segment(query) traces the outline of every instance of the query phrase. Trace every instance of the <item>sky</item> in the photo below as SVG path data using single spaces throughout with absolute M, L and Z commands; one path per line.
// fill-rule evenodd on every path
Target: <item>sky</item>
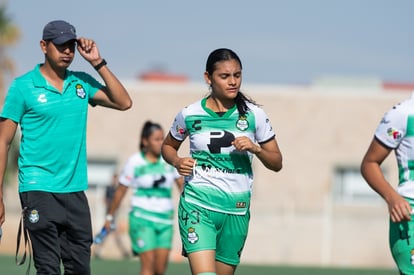
M 358 78 L 378 78 L 384 81 L 414 83 L 414 1 L 410 0 L 252 0 L 212 0 L 208 1 L 186 0 L 151 0 L 147 1 L 131 0 L 73 0 L 69 1 L 47 0 L 0 0 L 7 5 L 7 13 L 12 22 L 18 26 L 21 32 L 21 39 L 8 53 L 16 62 L 18 76 L 44 60 L 39 45 L 44 25 L 53 20 L 60 19 L 68 21 L 76 27 L 78 36 L 95 39 L 102 56 L 106 59 L 111 70 L 121 79 L 131 79 L 148 70 L 161 69 L 167 72 L 187 75 L 193 82 L 202 82 L 207 56 L 214 49 L 224 47 L 232 49 L 239 55 L 243 64 L 243 81 L 251 83 L 278 84 L 308 84 L 321 77 L 334 76 Z M 90 66 L 78 54 L 70 69 L 94 72 Z

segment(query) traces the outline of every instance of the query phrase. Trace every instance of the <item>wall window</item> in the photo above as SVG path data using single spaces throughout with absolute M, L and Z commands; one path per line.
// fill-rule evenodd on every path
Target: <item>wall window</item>
M 114 160 L 94 159 L 89 159 L 88 162 L 88 182 L 90 187 L 106 186 L 110 185 L 112 181 L 113 175 L 116 171 L 116 161 Z
M 367 183 L 361 175 L 359 167 L 337 167 L 335 170 L 334 180 L 334 184 L 333 193 L 335 201 L 339 202 L 352 203 L 372 203 L 380 201 L 380 197 Z

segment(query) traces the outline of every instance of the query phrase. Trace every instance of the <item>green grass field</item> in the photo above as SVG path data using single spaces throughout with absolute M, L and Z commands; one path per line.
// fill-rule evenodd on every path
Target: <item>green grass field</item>
M 299 266 L 279 266 L 251 265 L 243 264 L 238 267 L 236 274 L 239 275 L 279 275 L 349 275 L 396 275 L 399 273 L 395 270 L 387 269 L 361 269 L 339 268 L 297 267 Z M 92 262 L 92 275 L 112 275 L 116 274 L 121 275 L 134 275 L 138 274 L 140 264 L 138 260 L 94 260 Z M 21 266 L 16 266 L 14 262 L 14 257 L 10 256 L 0 256 L 0 274 L 9 275 L 25 274 L 28 262 Z M 167 273 L 167 275 L 191 275 L 188 264 L 186 263 L 170 263 Z M 34 275 L 36 273 L 32 262 L 30 275 Z

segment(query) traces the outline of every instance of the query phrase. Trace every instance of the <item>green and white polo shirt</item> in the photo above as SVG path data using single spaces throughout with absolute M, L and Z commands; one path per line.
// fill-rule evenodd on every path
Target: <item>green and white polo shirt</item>
M 246 136 L 254 142 L 264 143 L 274 138 L 275 134 L 266 115 L 262 109 L 255 105 L 248 103 L 249 110 L 244 117 L 240 117 L 236 105 L 222 116 L 217 114 L 206 107 L 206 98 L 203 99 L 184 108 L 176 117 L 170 130 L 171 135 L 178 141 L 183 141 L 188 135 L 190 143 L 190 154 L 196 161 L 192 176 L 186 178 L 186 183 L 184 191 L 184 199 L 207 209 L 225 213 L 244 215 L 249 208 L 252 188 L 253 176 L 251 164 L 253 155 L 248 152 L 237 151 L 231 143 L 236 137 Z
M 42 191 L 58 193 L 76 192 L 87 189 L 86 131 L 87 123 L 88 103 L 97 91 L 103 87 L 100 83 L 88 74 L 81 72 L 75 72 L 67 70 L 62 94 L 48 83 L 41 73 L 39 64 L 31 71 L 13 81 L 10 87 L 0 116 L 14 121 L 20 124 L 21 132 L 21 138 L 20 153 L 18 161 L 19 169 L 19 192 L 34 191 Z

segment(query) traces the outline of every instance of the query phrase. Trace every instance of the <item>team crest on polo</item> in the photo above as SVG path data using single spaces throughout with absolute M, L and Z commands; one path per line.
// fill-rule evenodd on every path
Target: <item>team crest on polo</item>
M 37 223 L 39 220 L 39 215 L 37 210 L 33 209 L 30 213 L 28 218 L 31 223 Z
M 192 244 L 196 243 L 199 239 L 198 234 L 196 233 L 194 228 L 190 227 L 188 230 L 188 241 Z
M 244 131 L 249 127 L 249 124 L 246 117 L 244 116 L 240 116 L 236 123 L 236 126 L 239 130 Z
M 77 96 L 83 99 L 86 97 L 86 94 L 84 90 L 82 85 L 81 84 L 77 84 L 76 87 L 76 92 Z

